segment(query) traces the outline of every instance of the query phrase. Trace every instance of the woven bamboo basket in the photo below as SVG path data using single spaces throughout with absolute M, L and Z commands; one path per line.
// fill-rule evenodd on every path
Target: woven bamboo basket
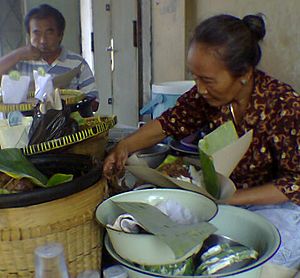
M 107 185 L 105 179 L 100 179 L 98 182 L 82 191 L 63 198 L 48 202 L 25 207 L 0 209 L 0 278 L 26 277 L 27 278 L 34 277 L 34 252 L 35 248 L 41 245 L 54 242 L 58 242 L 63 244 L 65 251 L 65 255 L 68 266 L 70 277 L 74 277 L 84 270 L 97 269 L 101 268 L 101 260 L 103 229 L 95 222 L 94 215 L 95 209 L 107 194 Z
M 34 145 L 30 145 L 22 149 L 23 155 L 30 155 L 49 152 L 64 153 L 71 153 L 89 155 L 101 160 L 104 158 L 105 150 L 108 140 L 108 133 L 110 129 L 116 125 L 117 121 L 116 115 L 111 117 L 92 117 L 86 119 L 86 125 L 79 131 L 73 134 L 65 136 L 38 144 Z
M 38 100 L 34 98 L 34 92 L 29 92 L 27 102 L 18 104 L 9 104 L 3 103 L 2 98 L 2 96 L 0 96 L 0 112 L 9 113 L 9 112 L 18 111 L 23 111 L 21 112 L 30 111 L 34 109 L 34 108 L 37 104 Z M 69 105 L 70 104 L 74 104 L 84 99 L 85 95 L 81 91 L 77 90 L 65 89 L 60 89 L 61 97 L 65 102 L 65 104 Z

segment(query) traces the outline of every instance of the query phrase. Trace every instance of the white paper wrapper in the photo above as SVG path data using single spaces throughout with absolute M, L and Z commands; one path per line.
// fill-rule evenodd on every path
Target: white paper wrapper
M 9 75 L 2 75 L 1 85 L 2 91 L 2 95 L 3 103 L 8 104 L 18 104 L 24 102 L 26 102 L 27 98 L 30 80 L 30 76 L 21 76 L 19 80 L 15 80 L 10 78 Z
M 45 76 L 41 76 L 38 72 L 39 71 L 34 70 L 33 73 L 35 84 L 35 98 L 36 98 L 43 102 L 47 99 L 47 96 L 52 94 L 54 90 L 53 82 L 52 78 L 50 74 L 45 74 Z
M 5 119 L 0 120 L 0 141 L 1 149 L 10 148 L 22 148 L 28 145 L 28 134 L 32 121 L 32 117 L 24 117 L 22 120 L 22 124 L 14 126 L 10 126 L 8 125 L 8 121 Z

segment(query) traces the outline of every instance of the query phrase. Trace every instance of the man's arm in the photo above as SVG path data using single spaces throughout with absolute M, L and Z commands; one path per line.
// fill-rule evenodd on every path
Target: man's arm
M 12 69 L 19 61 L 26 60 L 37 60 L 39 59 L 41 55 L 40 51 L 36 48 L 29 44 L 27 45 L 19 48 L 0 58 L 0 77 L 4 74 L 8 73 L 8 71 Z

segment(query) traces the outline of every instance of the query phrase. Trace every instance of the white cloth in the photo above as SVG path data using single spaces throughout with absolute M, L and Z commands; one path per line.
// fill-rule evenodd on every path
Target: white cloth
M 281 245 L 278 251 L 275 255 L 270 261 L 275 264 L 282 265 L 288 268 L 300 269 L 300 206 L 297 205 L 291 202 L 284 202 L 286 203 L 275 205 L 247 206 L 247 209 L 259 214 L 263 216 L 276 226 L 281 236 Z
M 170 217 L 171 220 L 179 224 L 194 224 L 198 223 L 198 219 L 191 213 L 189 209 L 185 208 L 177 202 L 173 200 L 164 200 L 155 206 L 163 213 Z M 107 226 L 113 229 L 130 233 L 138 233 L 144 227 L 139 223 L 138 223 L 132 215 L 126 213 L 119 215 L 113 224 L 107 224 Z

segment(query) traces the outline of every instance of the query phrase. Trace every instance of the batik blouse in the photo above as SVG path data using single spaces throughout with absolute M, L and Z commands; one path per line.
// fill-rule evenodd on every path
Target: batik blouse
M 237 188 L 245 188 L 258 186 L 271 182 L 293 202 L 300 205 L 300 96 L 294 91 L 292 87 L 273 78 L 267 75 L 264 72 L 256 70 L 254 78 L 254 89 L 242 120 L 236 127 L 238 135 L 241 136 L 251 129 L 253 130 L 253 140 L 248 150 L 232 173 L 230 177 L 235 184 Z M 200 94 L 195 86 L 179 98 L 175 106 L 167 110 L 158 118 L 166 135 L 179 139 L 183 138 L 209 124 L 210 128 L 214 129 L 232 118 L 229 107 L 223 106 L 218 108 L 210 106 Z

